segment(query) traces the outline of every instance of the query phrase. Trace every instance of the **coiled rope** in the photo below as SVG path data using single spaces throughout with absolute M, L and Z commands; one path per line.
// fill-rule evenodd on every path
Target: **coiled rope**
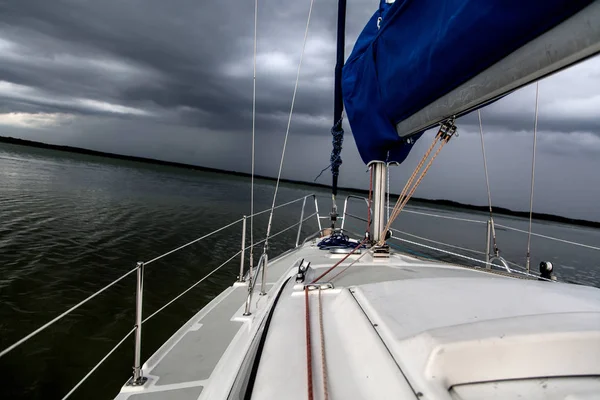
M 331 129 L 332 141 L 332 145 L 333 145 L 331 154 L 330 159 L 331 172 L 333 177 L 339 177 L 339 168 L 342 163 L 341 155 L 342 147 L 344 136 L 344 131 L 342 125 L 343 115 Z
M 318 175 L 314 178 L 313 182 L 316 182 L 320 178 L 323 173 L 329 169 L 331 169 L 333 178 L 339 177 L 339 168 L 342 164 L 341 154 L 344 136 L 344 131 L 342 127 L 343 117 L 343 112 L 342 117 L 333 125 L 330 131 L 332 138 L 332 151 L 330 157 L 330 164 L 321 170 Z M 337 185 L 333 189 L 337 191 Z

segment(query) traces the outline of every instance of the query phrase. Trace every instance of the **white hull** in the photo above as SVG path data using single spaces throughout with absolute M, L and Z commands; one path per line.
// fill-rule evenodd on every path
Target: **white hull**
M 326 384 L 329 399 L 468 399 L 485 398 L 512 399 L 519 395 L 527 399 L 564 398 L 591 399 L 600 397 L 600 289 L 509 277 L 484 270 L 462 267 L 395 254 L 388 259 L 374 259 L 367 254 L 351 256 L 331 273 L 329 279 L 352 263 L 356 262 L 332 281 L 334 288 L 321 290 Z M 258 296 L 260 281 L 253 296 L 250 316 L 243 316 L 247 290 L 246 283 L 238 283 L 227 289 L 190 320 L 144 364 L 143 371 L 148 380 L 142 387 L 125 386 L 116 399 L 307 399 L 307 369 L 306 318 L 304 284 L 295 284 L 298 261 L 302 259 L 312 262 L 304 282 L 310 282 L 343 256 L 318 249 L 312 241 L 273 260 L 267 270 L 267 296 Z M 325 392 L 319 316 L 319 289 L 308 293 L 314 399 L 323 399 Z M 247 398 L 248 380 L 253 388 Z M 272 313 L 267 329 L 264 322 Z

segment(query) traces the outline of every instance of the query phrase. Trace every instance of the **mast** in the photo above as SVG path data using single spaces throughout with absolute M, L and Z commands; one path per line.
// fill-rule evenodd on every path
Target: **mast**
M 334 110 L 333 125 L 331 133 L 333 137 L 333 148 L 331 156 L 332 186 L 332 201 L 331 224 L 332 229 L 335 228 L 335 224 L 337 217 L 337 206 L 336 201 L 338 182 L 339 168 L 342 163 L 340 154 L 341 152 L 344 132 L 342 126 L 343 103 L 342 90 L 342 70 L 344 65 L 345 51 L 345 30 L 346 8 L 346 0 L 338 0 L 338 7 L 337 36 L 337 50 L 335 71 L 334 96 Z
M 379 242 L 385 239 L 381 236 L 385 226 L 385 202 L 386 188 L 387 166 L 385 162 L 379 161 L 371 162 L 373 178 L 373 213 L 371 229 L 371 237 L 374 242 Z

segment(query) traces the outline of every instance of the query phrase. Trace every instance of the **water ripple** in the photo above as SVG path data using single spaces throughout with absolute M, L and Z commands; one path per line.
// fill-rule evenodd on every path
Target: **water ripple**
M 0 221 L 0 348 L 4 348 L 128 271 L 140 260 L 147 260 L 199 237 L 248 213 L 249 189 L 247 180 L 236 177 L 15 146 L 0 145 Z M 0 361 L 0 374 L 8 384 L 0 385 L 0 398 L 61 398 L 81 376 L 81 371 L 89 369 L 134 325 L 135 278 L 130 276 Z M 239 249 L 241 229 L 239 225 L 148 266 L 146 271 L 144 312 L 148 315 L 203 276 Z M 240 261 L 235 260 L 150 323 L 144 334 L 143 358 L 147 357 L 190 317 L 234 280 Z M 600 276 L 596 253 L 573 249 L 561 244 L 545 244 L 534 239 L 531 246 L 539 254 L 554 254 L 558 263 L 567 263 L 564 269 L 558 269 L 561 278 L 581 280 L 600 286 Z M 403 228 L 415 234 L 472 248 L 481 247 L 484 237 L 483 229 L 460 226 L 460 236 L 456 231 L 458 225 L 439 220 L 434 224 L 424 224 L 422 217 L 407 214 L 400 217 Z M 81 398 L 101 399 L 113 397 L 130 372 L 131 347 L 119 351 L 77 393 Z M 595 230 L 571 230 L 544 223 L 550 235 L 592 243 L 600 243 L 600 234 Z M 509 238 L 510 232 L 498 231 L 498 239 L 507 258 L 514 261 L 522 260 L 523 237 Z M 277 231 L 298 220 L 300 204 L 277 211 L 273 229 Z M 269 208 L 273 189 L 271 182 L 257 180 L 256 209 Z M 295 229 L 271 241 L 271 254 L 286 250 L 295 240 Z M 282 203 L 314 190 L 283 184 L 279 197 Z M 266 230 L 267 215 L 256 218 L 255 237 L 262 238 Z M 317 230 L 312 220 L 302 229 L 307 234 Z M 445 209 L 436 212 L 464 216 L 462 212 Z M 512 218 L 506 223 L 520 227 L 521 220 Z M 107 392 L 96 390 L 93 384 L 106 388 Z M 451 257 L 444 257 L 451 262 L 457 262 Z M 330 196 L 322 190 L 324 199 Z

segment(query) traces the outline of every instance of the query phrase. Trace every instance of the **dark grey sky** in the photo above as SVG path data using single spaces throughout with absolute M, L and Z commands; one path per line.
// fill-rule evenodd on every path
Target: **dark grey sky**
M 187 0 L 5 0 L 0 2 L 0 135 L 10 136 L 241 171 L 250 171 L 253 15 L 254 1 L 248 0 L 231 2 Z M 599 220 L 600 167 L 600 58 L 595 58 L 540 82 L 539 129 L 534 210 L 580 218 Z M 288 2 L 259 0 L 257 103 L 257 174 L 276 175 L 310 0 Z M 291 179 L 312 180 L 328 162 L 331 147 L 329 132 L 332 116 L 333 67 L 335 58 L 336 0 L 316 0 L 292 123 L 283 176 Z M 535 95 L 535 86 L 529 86 L 482 110 L 493 204 L 523 210 L 528 209 Z M 486 204 L 487 199 L 476 114 L 459 120 L 460 136 L 445 147 L 415 196 L 430 198 L 444 198 L 472 204 Z M 368 178 L 347 126 L 340 185 L 367 188 Z M 347 55 L 364 23 L 376 8 L 379 0 L 348 0 Z M 406 163 L 392 171 L 392 186 L 398 192 L 431 139 L 431 132 L 419 142 Z M 325 173 L 319 182 L 328 183 L 331 175 Z

